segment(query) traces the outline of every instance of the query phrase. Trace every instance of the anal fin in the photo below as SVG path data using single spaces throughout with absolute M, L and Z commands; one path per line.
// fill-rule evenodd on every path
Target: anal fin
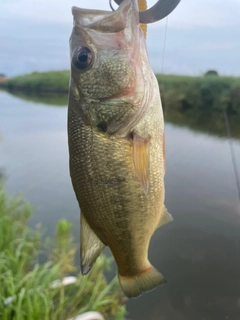
M 91 269 L 94 263 L 103 250 L 105 246 L 102 242 L 97 236 L 91 228 L 85 218 L 83 213 L 81 213 L 80 218 L 80 251 L 81 267 L 81 271 L 83 275 L 86 275 Z
M 166 207 L 164 205 L 163 209 L 163 212 L 162 213 L 158 224 L 157 227 L 158 228 L 168 223 L 173 221 L 174 220 L 172 216 L 168 211 Z
M 135 173 L 142 187 L 145 194 L 149 193 L 148 192 L 149 186 L 149 182 L 150 160 L 150 137 L 148 136 L 147 138 L 143 138 L 136 133 L 132 131 L 133 147 L 133 157 Z

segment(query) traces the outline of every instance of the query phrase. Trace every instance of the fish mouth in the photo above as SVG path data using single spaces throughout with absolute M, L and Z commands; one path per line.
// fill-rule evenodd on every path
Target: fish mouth
M 80 23 L 82 27 L 86 27 L 99 21 L 103 19 L 104 18 L 109 17 L 113 14 L 112 13 L 111 11 L 97 10 L 80 8 L 75 6 L 72 7 L 72 12 L 74 19 L 78 23 Z
M 88 28 L 108 33 L 113 33 L 118 32 L 126 28 L 127 22 L 127 17 L 129 12 L 132 9 L 131 19 L 136 23 L 134 24 L 139 24 L 139 16 L 137 0 L 123 0 L 116 11 L 111 11 L 88 9 L 80 8 L 76 7 L 72 7 L 72 12 L 74 20 L 74 24 L 75 26 Z

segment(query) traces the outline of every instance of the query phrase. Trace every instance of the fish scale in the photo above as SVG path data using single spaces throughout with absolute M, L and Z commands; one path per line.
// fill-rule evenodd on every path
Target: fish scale
M 136 1 L 125 0 L 116 12 L 112 13 L 112 23 L 110 27 L 109 12 L 106 13 L 107 21 L 105 21 L 103 12 L 91 11 L 92 20 L 89 27 L 89 18 L 84 20 L 88 10 L 73 9 L 74 18 L 77 22 L 70 41 L 72 59 L 68 116 L 68 132 L 70 163 L 70 172 L 73 186 L 81 211 L 81 262 L 83 275 L 88 273 L 105 246 L 109 246 L 117 263 L 119 281 L 124 293 L 130 297 L 134 297 L 165 282 L 164 277 L 148 262 L 148 249 L 151 237 L 158 227 L 173 220 L 164 205 L 164 185 L 165 163 L 163 114 L 157 81 L 150 67 L 147 56 L 145 40 L 139 26 Z M 79 70 L 79 64 L 74 64 L 77 58 L 76 54 L 89 53 L 90 64 Z M 118 67 L 114 66 L 116 59 L 116 43 L 112 31 L 116 29 L 116 38 L 121 38 L 122 47 L 117 50 L 122 62 L 118 62 Z M 104 46 L 109 46 L 108 50 L 102 50 L 102 45 L 96 36 L 106 40 L 108 27 L 111 29 L 110 39 Z M 99 89 L 108 79 L 108 73 L 113 80 L 109 88 L 105 87 L 103 91 Z M 119 81 L 123 76 L 119 63 L 129 70 L 125 75 L 125 83 Z M 91 33 L 86 37 L 86 30 L 95 28 L 94 19 L 96 19 L 98 33 Z M 103 65 L 108 65 L 108 72 L 102 72 Z M 123 33 L 120 29 L 118 23 L 125 28 Z

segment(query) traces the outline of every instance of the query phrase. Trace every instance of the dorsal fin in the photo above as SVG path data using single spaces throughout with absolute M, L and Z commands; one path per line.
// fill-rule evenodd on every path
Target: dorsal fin
M 150 137 L 148 136 L 147 138 L 143 138 L 136 133 L 132 131 L 133 149 L 133 157 L 135 173 L 142 187 L 145 194 L 148 194 L 149 184 L 150 161 Z
M 88 223 L 85 218 L 83 213 L 81 213 L 80 218 L 80 250 L 81 268 L 82 274 L 85 275 L 90 271 L 94 263 L 103 250 L 105 246 L 90 227 Z

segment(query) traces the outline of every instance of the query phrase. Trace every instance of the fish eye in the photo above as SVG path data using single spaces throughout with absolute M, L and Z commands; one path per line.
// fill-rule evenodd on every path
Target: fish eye
M 78 69 L 83 71 L 87 71 L 90 67 L 92 65 L 93 59 L 93 55 L 92 51 L 88 48 L 87 47 L 83 47 L 79 49 L 74 56 L 73 61 L 74 66 Z

